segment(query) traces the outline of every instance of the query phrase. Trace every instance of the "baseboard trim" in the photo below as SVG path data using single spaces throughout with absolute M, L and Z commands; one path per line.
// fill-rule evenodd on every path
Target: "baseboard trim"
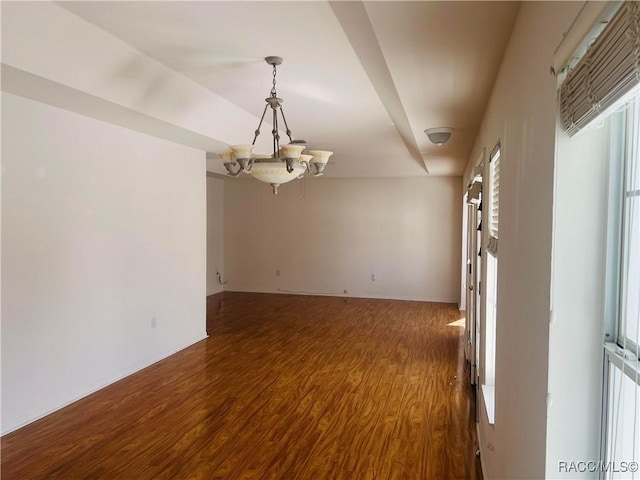
M 478 447 L 480 451 L 480 461 L 481 469 L 483 477 L 483 480 L 489 480 L 490 478 L 487 473 L 485 464 L 484 460 L 486 451 L 483 446 L 483 442 L 481 441 L 480 424 L 476 422 L 476 429 L 477 435 Z
M 233 288 L 223 292 L 235 293 L 254 293 L 267 294 L 290 295 L 313 296 L 322 296 L 344 298 L 356 298 L 363 299 L 386 300 L 408 301 L 432 303 L 437 303 L 454 304 L 458 309 L 458 304 L 457 300 L 419 298 L 408 296 L 394 296 L 394 297 L 378 295 L 357 294 L 349 293 L 345 294 L 332 292 L 328 293 L 318 292 L 308 292 L 288 290 L 260 290 Z

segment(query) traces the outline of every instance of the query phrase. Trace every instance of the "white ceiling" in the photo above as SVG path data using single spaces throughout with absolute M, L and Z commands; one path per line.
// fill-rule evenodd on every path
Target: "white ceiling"
M 246 140 L 249 144 L 271 86 L 271 68 L 262 59 L 269 54 L 284 57 L 284 63 L 278 68 L 277 87 L 293 137 L 306 139 L 309 147 L 334 151 L 333 163 L 326 176 L 367 177 L 441 175 L 462 175 L 518 11 L 519 2 L 437 2 L 433 1 L 345 2 L 288 1 L 284 2 L 63 2 L 59 5 L 92 23 L 154 59 L 231 102 L 255 117 L 255 125 L 237 127 L 246 130 Z M 456 130 L 450 142 L 440 148 L 429 143 L 423 129 L 448 125 Z M 268 136 L 272 127 L 263 125 L 262 136 Z

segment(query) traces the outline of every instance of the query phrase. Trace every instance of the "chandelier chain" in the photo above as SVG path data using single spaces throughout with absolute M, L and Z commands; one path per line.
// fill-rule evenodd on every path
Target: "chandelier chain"
M 273 138 L 273 154 L 274 158 L 280 158 L 280 146 L 279 142 L 280 138 L 278 130 L 278 126 L 277 109 L 273 107 L 273 128 L 272 132 Z M 275 65 L 274 68 L 275 70 Z
M 270 94 L 271 92 L 271 97 L 275 97 L 277 96 L 276 89 L 276 77 L 277 73 L 276 69 L 276 65 L 274 63 L 273 68 L 273 79 L 272 84 L 273 84 Z

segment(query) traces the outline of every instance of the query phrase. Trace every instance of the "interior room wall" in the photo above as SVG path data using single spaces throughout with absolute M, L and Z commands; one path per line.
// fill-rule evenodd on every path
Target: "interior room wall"
M 209 175 L 206 180 L 207 190 L 207 295 L 212 295 L 221 292 L 223 288 L 218 279 L 218 271 L 224 280 L 224 250 L 223 246 L 224 202 L 224 182 L 222 179 Z
M 1 430 L 4 434 L 204 338 L 205 334 L 206 256 L 206 226 L 205 157 L 202 152 L 10 94 L 2 93 L 2 418 Z
M 361 179 L 332 179 L 326 178 L 298 180 L 281 186 L 278 195 L 274 196 L 269 185 L 252 180 L 230 180 L 225 183 L 224 201 L 225 205 L 224 231 L 226 290 L 244 291 L 312 293 L 361 297 L 448 302 L 458 303 L 460 293 L 461 183 L 459 177 L 435 177 L 429 178 Z
M 550 72 L 555 50 L 581 8 L 581 2 L 523 2 L 465 175 L 467 181 L 475 160 L 480 157 L 483 148 L 489 152 L 499 139 L 502 143 L 500 175 L 500 224 L 498 286 L 495 404 L 495 425 L 488 424 L 482 403 L 480 408 L 479 438 L 483 467 L 487 478 L 546 478 L 547 396 L 548 379 L 550 298 L 556 110 L 556 78 Z

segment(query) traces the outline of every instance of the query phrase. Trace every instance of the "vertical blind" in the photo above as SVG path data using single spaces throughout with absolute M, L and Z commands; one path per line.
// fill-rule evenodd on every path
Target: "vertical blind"
M 560 117 L 564 128 L 571 137 L 640 83 L 640 1 L 625 1 L 597 38 L 588 48 L 584 56 L 570 72 L 560 88 Z

